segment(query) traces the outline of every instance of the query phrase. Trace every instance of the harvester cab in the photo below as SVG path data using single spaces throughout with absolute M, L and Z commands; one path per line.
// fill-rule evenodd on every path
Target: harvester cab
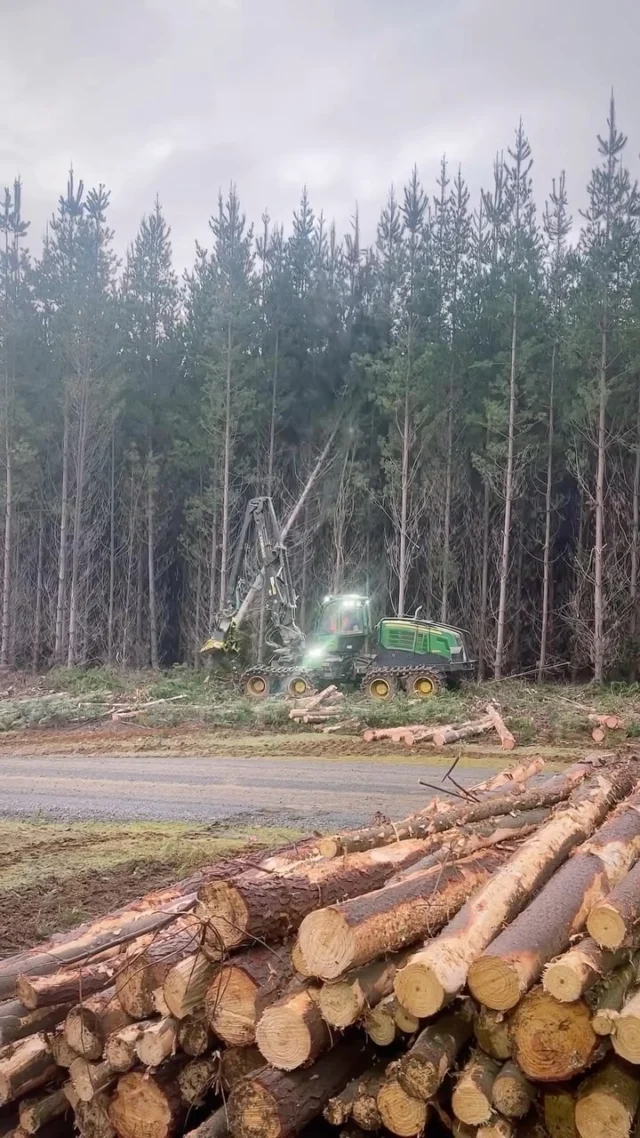
M 303 667 L 321 680 L 325 679 L 330 682 L 353 677 L 357 660 L 371 654 L 375 635 L 371 619 L 369 598 L 359 594 L 336 595 L 329 595 L 324 598 L 316 627 L 304 652 Z

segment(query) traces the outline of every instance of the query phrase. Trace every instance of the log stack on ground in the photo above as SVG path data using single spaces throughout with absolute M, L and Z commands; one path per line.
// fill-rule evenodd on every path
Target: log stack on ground
M 640 763 L 633 759 L 582 762 L 532 788 L 543 763 L 532 759 L 475 787 L 467 802 L 434 802 L 412 818 L 304 844 L 247 866 L 241 857 L 222 873 L 202 872 L 186 893 L 166 891 L 168 918 L 160 922 L 157 906 L 128 907 L 121 941 L 116 918 L 54 943 L 54 966 L 45 967 L 48 945 L 0 964 L 0 978 L 14 976 L 0 1011 L 0 1114 L 12 1120 L 12 1138 L 33 1134 L 46 1138 L 90 1138 L 292 1138 L 320 1114 L 346 1138 L 382 1131 L 410 1138 L 439 1118 L 460 1138 L 596 1138 L 596 1132 L 631 1138 L 640 1103 L 640 1000 L 638 978 L 640 911 Z

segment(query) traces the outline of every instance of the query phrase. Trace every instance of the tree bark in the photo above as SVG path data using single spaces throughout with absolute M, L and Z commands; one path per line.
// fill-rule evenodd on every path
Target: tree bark
M 438 865 L 410 876 L 396 884 L 311 913 L 302 923 L 299 934 L 300 944 L 304 957 L 314 974 L 326 980 L 334 979 L 349 969 L 369 962 L 383 953 L 396 951 L 441 927 L 476 889 L 503 863 L 505 854 L 492 850 L 452 864 Z M 396 977 L 396 993 L 399 978 L 405 973 L 403 968 Z M 401 1003 L 414 1013 L 413 1008 L 400 997 Z
M 19 975 L 16 980 L 16 994 L 25 1006 L 31 1010 L 40 1007 L 78 1001 L 109 986 L 119 963 L 116 959 L 104 963 L 84 965 L 68 970 L 41 977 L 31 977 L 24 975 Z
M 278 998 L 293 978 L 293 967 L 288 946 L 278 949 L 257 946 L 235 956 L 219 970 L 207 988 L 204 1006 L 206 1019 L 212 1031 L 229 1045 L 244 1046 L 254 1043 L 256 1023 L 261 1010 L 270 1001 Z
M 157 601 L 155 571 L 155 481 L 154 458 L 152 449 L 150 447 L 147 464 L 147 547 L 148 581 L 149 624 L 151 667 L 156 670 L 159 666 L 157 607 Z
M 371 1059 L 358 1043 L 346 1041 L 318 1059 L 313 1068 L 313 1078 L 305 1069 L 290 1073 L 266 1067 L 242 1080 L 232 1091 L 228 1103 L 230 1126 L 235 1138 L 287 1138 L 296 1134 L 321 1113 L 328 1100 L 342 1090 L 348 1081 L 366 1069 Z
M 460 1121 L 469 1125 L 480 1126 L 489 1122 L 492 1116 L 492 1096 L 494 1082 L 500 1069 L 499 1064 L 478 1049 L 471 1057 L 463 1069 L 457 1081 L 452 1095 L 451 1104 L 452 1111 Z
M 393 981 L 397 970 L 404 962 L 404 953 L 384 958 L 349 973 L 341 979 L 333 983 L 324 984 L 319 991 L 317 997 L 318 1006 L 325 1021 L 333 1028 L 343 1029 L 357 1022 L 368 1008 L 372 1008 L 393 991 Z
M 538 663 L 537 678 L 539 683 L 543 682 L 546 673 L 550 620 L 551 572 L 551 538 L 553 478 L 554 417 L 555 379 L 558 343 L 556 338 L 552 347 L 547 436 L 547 465 L 545 499 L 545 533 L 543 551 L 543 582 L 540 647 Z
M 563 951 L 584 926 L 590 909 L 620 881 L 640 855 L 640 790 L 622 804 L 613 815 L 558 871 L 517 918 L 495 939 L 469 969 L 468 984 L 472 994 L 481 1003 L 495 1010 L 510 1010 L 541 975 L 545 964 Z
M 491 730 L 493 726 L 492 721 L 488 718 L 465 724 L 457 728 L 446 726 L 442 728 L 437 728 L 433 730 L 432 739 L 435 746 L 440 747 L 470 737 L 474 737 L 485 733 Z
M 36 587 L 32 665 L 33 671 L 37 672 L 40 662 L 42 626 L 42 612 L 44 569 L 44 528 L 43 509 L 40 505 L 38 524 L 38 541 Z
M 631 990 L 636 986 L 638 979 L 638 958 L 634 957 L 604 977 L 590 995 L 587 1001 L 592 1009 L 592 1028 L 598 1036 L 610 1036 L 615 1033 L 619 1014 Z
M 518 291 L 514 288 L 512 303 L 512 326 L 507 449 L 507 465 L 505 475 L 505 505 L 499 583 L 499 593 L 496 648 L 494 664 L 494 675 L 497 680 L 502 677 L 505 643 L 507 592 L 509 572 L 510 544 L 514 490 L 514 460 L 515 438 L 517 352 L 518 336 Z M 516 225 L 520 224 L 517 218 Z
M 16 1042 L 37 1032 L 45 1032 L 56 1026 L 63 1021 L 71 1005 L 67 1003 L 60 1005 L 38 1008 L 34 1010 L 28 1008 L 16 999 L 0 1004 L 0 1047 L 10 1043 Z
M 0 667 L 6 667 L 10 664 L 9 654 L 11 618 L 13 538 L 13 516 L 14 510 L 13 487 L 13 455 L 10 435 L 9 414 L 9 396 L 8 388 L 6 393 L 5 420 L 5 458 L 6 466 L 4 543 L 3 564 L 2 616 L 0 646 Z
M 417 1099 L 426 1102 L 435 1095 L 447 1074 L 455 1064 L 456 1057 L 471 1037 L 473 1022 L 473 1010 L 470 1003 L 466 1001 L 456 1013 L 446 1014 L 424 1028 L 405 1055 L 401 1057 L 398 1068 L 398 1080 L 406 1093 Z
M 123 1009 L 134 1019 L 139 1019 L 153 1014 L 155 1010 L 154 993 L 163 983 L 172 967 L 186 956 L 191 954 L 197 946 L 200 933 L 200 925 L 192 916 L 184 915 L 167 928 L 158 931 L 147 938 L 148 942 L 140 945 L 133 944 L 127 954 L 127 963 L 119 968 L 116 977 L 116 990 Z
M 114 986 L 84 1001 L 71 1009 L 65 1020 L 64 1031 L 68 1043 L 78 1054 L 91 1061 L 95 1061 L 101 1058 L 107 1036 L 130 1024 L 130 1018 L 122 1008 L 116 995 Z
M 140 1034 L 147 1026 L 152 1026 L 155 1021 L 151 1020 L 142 1020 L 130 1024 L 115 1031 L 106 1038 L 103 1050 L 103 1058 L 111 1070 L 121 1073 L 128 1071 L 135 1065 L 137 1057 L 135 1047 Z
M 226 1104 L 217 1109 L 196 1128 L 187 1132 L 184 1138 L 229 1138 L 230 1134 L 228 1123 L 228 1114 Z
M 212 1038 L 208 1025 L 204 1019 L 204 1015 L 201 1009 L 179 1021 L 178 1034 L 179 1047 L 188 1055 L 195 1057 L 199 1057 L 205 1054 L 209 1050 L 212 1043 Z
M 594 775 L 572 794 L 569 804 L 560 810 L 510 858 L 503 872 L 498 871 L 480 890 L 471 897 L 441 935 L 414 955 L 395 979 L 395 991 L 402 1003 L 413 1013 L 422 1017 L 434 1014 L 453 999 L 466 983 L 469 969 L 502 927 L 516 916 L 533 893 L 540 889 L 578 843 L 589 836 L 614 803 L 628 793 L 636 781 L 629 764 L 620 764 L 606 774 Z
M 107 630 L 107 658 L 109 663 L 113 663 L 114 655 L 114 624 L 115 602 L 115 569 L 116 565 L 115 546 L 115 422 L 112 426 L 111 437 L 110 472 L 109 511 L 109 584 Z
M 178 1082 L 183 1100 L 191 1106 L 201 1105 L 208 1094 L 215 1088 L 218 1080 L 220 1065 L 219 1055 L 214 1055 L 193 1059 L 178 1073 Z
M 11 1044 L 3 1050 L 0 1060 L 0 1106 L 23 1097 L 31 1091 L 47 1083 L 56 1073 L 56 1065 L 49 1051 L 43 1035 L 38 1033 L 16 1044 Z
M 374 1067 L 371 1071 L 357 1082 L 357 1087 L 351 1113 L 352 1118 L 354 1123 L 366 1132 L 379 1131 L 382 1127 L 382 1119 L 377 1101 L 377 1097 L 385 1078 L 381 1070 Z
M 109 1107 L 110 1097 L 108 1093 L 99 1092 L 88 1104 L 78 1100 L 74 1106 L 75 1122 L 81 1138 L 117 1138 L 109 1118 Z
M 302 985 L 297 980 L 292 986 L 292 990 L 266 1008 L 258 1021 L 256 1028 L 256 1043 L 265 1060 L 277 1069 L 290 1071 L 311 1062 L 331 1045 L 331 1034 L 321 1015 L 315 999 L 316 990 L 307 985 Z
M 81 1101 L 89 1102 L 100 1092 L 108 1089 L 115 1083 L 116 1075 L 106 1062 L 90 1062 L 82 1057 L 78 1057 L 70 1064 L 69 1073 L 72 1084 Z
M 63 1089 L 59 1089 L 38 1097 L 22 1100 L 19 1106 L 19 1117 L 20 1127 L 29 1134 L 33 1134 L 37 1132 L 50 1121 L 69 1112 L 70 1106 Z
M 516 747 L 516 739 L 506 726 L 502 717 L 499 711 L 495 705 L 490 703 L 486 706 L 487 715 L 490 720 L 493 727 L 500 739 L 503 750 L 511 751 Z
M 222 1050 L 220 1056 L 220 1076 L 223 1088 L 227 1091 L 232 1090 L 240 1081 L 253 1072 L 264 1067 L 264 1060 L 256 1046 L 247 1046 L 245 1047 L 227 1047 Z
M 50 1035 L 45 1034 L 45 1041 L 50 1054 L 55 1062 L 56 1066 L 63 1068 L 70 1068 L 71 1064 L 79 1055 L 69 1045 L 67 1041 L 62 1028 L 58 1028 Z
M 476 1040 L 482 1050 L 493 1058 L 501 1062 L 511 1058 L 511 1043 L 509 1033 L 509 1019 L 501 1013 L 497 1013 L 488 1008 L 478 1007 L 474 1013 L 473 1033 Z
M 628 947 L 637 947 L 640 939 L 640 864 L 637 863 L 608 896 L 594 905 L 587 919 L 587 928 L 590 934 L 601 947 L 613 950 Z
M 640 1102 L 640 1080 L 618 1060 L 610 1059 L 603 1067 L 580 1085 L 577 1094 L 575 1117 L 576 1127 L 581 1138 L 600 1138 L 605 1134 L 610 1138 L 629 1138 Z
M 557 1086 L 551 1086 L 542 1091 L 542 1118 L 549 1138 L 578 1138 L 578 1134 L 575 1124 L 575 1104 L 577 1089 L 577 1085 L 558 1084 Z
M 640 1064 L 640 993 L 636 992 L 626 1000 L 612 1026 L 611 1037 L 616 1054 L 634 1065 Z
M 61 495 L 60 538 L 58 561 L 58 580 L 56 614 L 54 656 L 57 663 L 61 663 L 64 654 L 65 632 L 65 611 L 67 576 L 66 570 L 67 560 L 68 497 L 69 493 L 69 403 L 68 394 L 65 390 L 63 418 L 62 477 Z
M 480 589 L 479 644 L 478 673 L 478 679 L 482 681 L 485 677 L 488 652 L 487 647 L 487 622 L 489 591 L 489 551 L 490 529 L 490 486 L 486 476 L 484 482 L 482 544 L 481 576 Z M 489 440 L 489 429 L 487 429 L 487 443 Z
M 602 976 L 610 972 L 624 962 L 624 953 L 609 951 L 600 947 L 590 936 L 570 948 L 556 959 L 547 964 L 543 974 L 543 989 L 556 999 L 564 1003 L 579 999 L 597 983 Z
M 76 461 L 76 478 L 72 546 L 67 663 L 70 668 L 77 663 L 77 655 L 80 576 L 80 553 L 83 534 L 83 514 L 86 466 L 86 454 L 88 427 L 88 379 L 82 376 L 78 443 Z
M 514 1060 L 529 1079 L 538 1082 L 562 1082 L 582 1073 L 595 1063 L 603 1053 L 601 1041 L 592 1029 L 590 1008 L 583 1000 L 563 1005 L 538 987 L 524 996 L 514 1012 L 511 1021 L 511 1034 Z

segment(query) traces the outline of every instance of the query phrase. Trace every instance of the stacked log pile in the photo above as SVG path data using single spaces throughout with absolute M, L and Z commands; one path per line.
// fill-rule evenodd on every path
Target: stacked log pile
M 75 1131 L 83 1138 L 289 1138 L 321 1116 L 345 1138 L 381 1131 L 407 1138 L 439 1125 L 460 1138 L 598 1138 L 629 1138 L 640 1108 L 640 762 L 629 758 L 606 762 L 591 758 L 534 785 L 540 762 L 502 772 L 453 805 L 437 799 L 406 820 L 301 843 L 261 858 L 213 867 L 98 921 L 0 964 L 0 1134 L 64 1138 Z
M 367 728 L 363 733 L 362 737 L 365 742 L 371 742 L 385 740 L 411 747 L 420 742 L 428 742 L 439 748 L 493 731 L 498 735 L 502 749 L 508 751 L 513 750 L 516 745 L 515 737 L 507 727 L 498 708 L 493 702 L 486 706 L 484 714 L 478 718 L 459 724 L 432 725 L 416 724 L 387 728 Z

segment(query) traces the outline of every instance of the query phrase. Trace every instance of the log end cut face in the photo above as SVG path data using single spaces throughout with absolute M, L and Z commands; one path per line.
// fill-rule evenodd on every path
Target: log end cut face
M 434 971 L 428 964 L 421 962 L 407 964 L 397 975 L 394 982 L 394 990 L 401 1005 L 411 1013 L 419 1018 L 427 1018 L 436 1014 L 448 1001 L 443 987 Z
M 205 998 L 205 1017 L 213 1032 L 231 1046 L 246 1046 L 255 1042 L 256 1004 L 257 984 L 242 970 L 232 966 L 226 966 L 220 971 L 207 990 Z
M 471 992 L 479 1003 L 495 1011 L 508 1011 L 516 1007 L 522 995 L 517 974 L 509 960 L 488 954 L 480 958 L 472 964 L 469 970 L 468 983 Z
M 218 883 L 201 890 L 200 904 L 197 909 L 198 918 L 206 921 L 205 938 L 207 954 L 210 958 L 223 957 L 226 949 L 234 947 L 242 943 L 244 939 L 248 918 L 247 907 L 238 890 L 227 883 Z
M 279 1070 L 291 1071 L 296 1069 L 307 1061 L 312 1051 L 313 1043 L 311 1032 L 304 1019 L 296 1009 L 285 1004 L 267 1008 L 260 1020 L 256 1029 L 256 1042 L 261 1053 L 266 1060 Z
M 619 1015 L 615 1021 L 615 1030 L 612 1031 L 614 1025 L 610 1022 L 609 1034 L 613 1034 L 614 1048 L 617 1054 L 635 1065 L 640 1063 L 640 1018 L 635 1015 L 631 1016 Z M 600 1034 L 605 1034 L 601 1030 Z M 602 1022 L 599 1026 L 603 1026 Z
M 327 908 L 310 914 L 303 920 L 299 933 L 300 950 L 308 968 L 313 975 L 329 980 L 335 979 L 342 975 L 352 964 L 354 952 L 354 937 L 344 916 L 337 909 Z
M 561 959 L 548 965 L 545 971 L 543 981 L 545 990 L 557 1000 L 563 1003 L 569 1003 L 579 999 L 582 994 L 583 986 L 581 977 L 571 965 L 566 963 Z
M 513 1014 L 511 1032 L 515 1059 L 523 1072 L 531 1079 L 541 1081 L 564 1081 L 583 1071 L 590 1065 L 599 1041 L 592 1028 L 590 1011 L 583 1003 L 561 1004 L 546 992 L 538 989 L 525 998 Z
M 412 1138 L 424 1130 L 427 1118 L 427 1104 L 419 1101 L 409 1096 L 395 1079 L 391 1079 L 383 1084 L 378 1093 L 377 1104 L 383 1124 L 391 1133 L 396 1135 L 400 1138 Z
M 624 942 L 626 935 L 625 923 L 621 915 L 613 905 L 603 902 L 592 909 L 587 922 L 588 931 L 595 941 L 602 947 L 611 950 L 618 949 Z
M 165 1095 L 159 1087 L 142 1073 L 132 1072 L 121 1077 L 109 1109 L 110 1120 L 120 1138 L 170 1138 L 174 1131 L 175 1117 Z
M 575 1123 L 579 1138 L 621 1138 L 630 1134 L 632 1119 L 625 1103 L 617 1100 L 605 1091 L 599 1091 L 594 1089 L 583 1099 L 577 1101 L 575 1109 Z
M 234 1090 L 229 1103 L 229 1120 L 231 1132 L 238 1138 L 281 1138 L 281 1124 L 278 1116 L 277 1107 L 271 1094 L 257 1082 L 249 1080 L 245 1083 L 240 1083 Z
M 350 983 L 339 982 L 331 984 L 327 984 L 322 987 L 318 995 L 318 1003 L 322 1016 L 329 1025 L 336 1028 L 345 1028 L 356 1022 L 362 1013 L 365 1005 L 360 993 Z

